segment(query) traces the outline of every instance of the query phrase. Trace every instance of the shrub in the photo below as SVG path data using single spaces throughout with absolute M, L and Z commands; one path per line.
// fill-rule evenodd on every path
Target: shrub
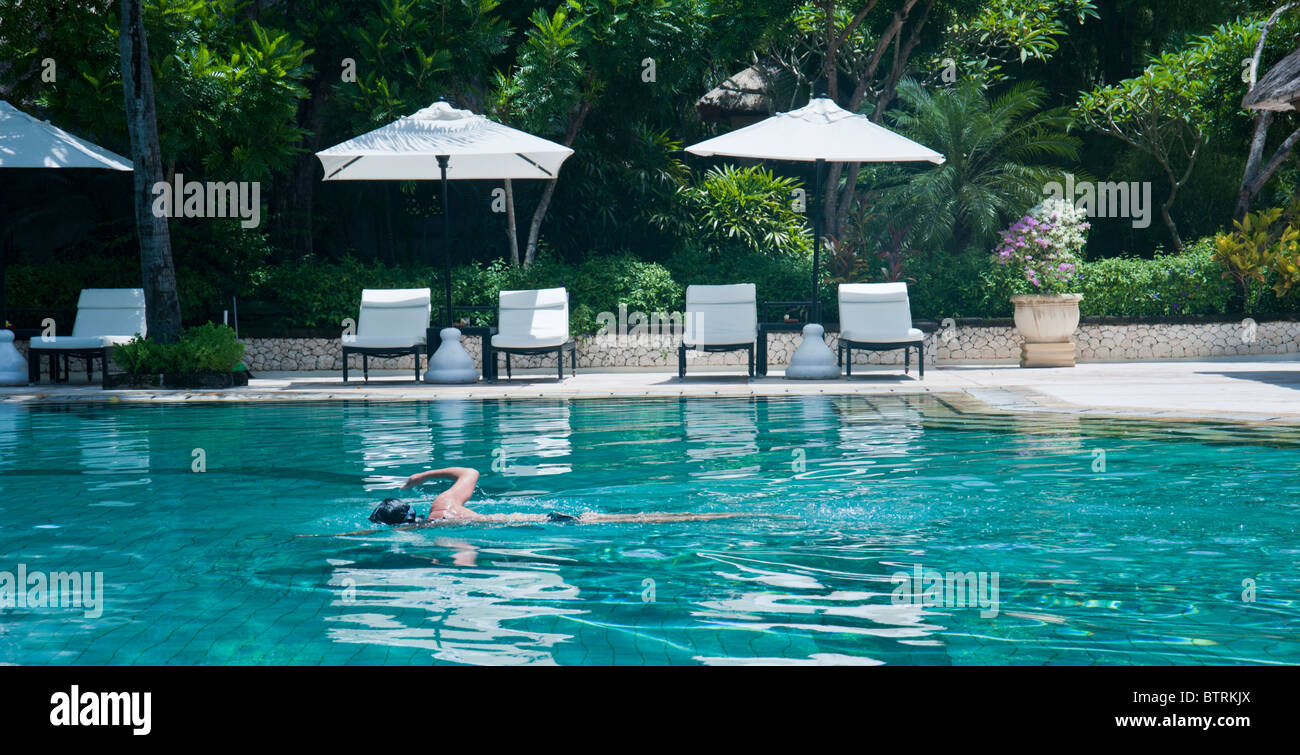
M 294 324 L 307 327 L 340 326 L 343 319 L 356 317 L 359 310 L 361 291 L 367 288 L 413 288 L 432 287 L 435 293 L 441 291 L 442 273 L 432 268 L 406 269 L 386 266 L 381 262 L 365 263 L 351 257 L 329 262 L 309 258 L 277 266 L 270 270 L 264 283 L 254 291 L 256 297 L 278 303 L 291 313 Z
M 634 311 L 669 311 L 681 297 L 681 290 L 663 265 L 641 261 L 626 253 L 592 258 L 577 266 L 568 265 L 543 251 L 531 267 L 514 266 L 504 260 L 461 266 L 452 270 L 452 297 L 456 305 L 497 307 L 499 291 L 559 287 L 568 288 L 571 302 L 570 325 L 573 335 L 594 333 L 599 325 L 596 316 L 603 311 L 617 312 L 620 301 Z M 259 295 L 284 306 L 299 325 L 314 327 L 339 324 L 344 318 L 357 316 L 362 288 L 432 288 L 435 321 L 439 320 L 443 293 L 442 272 L 431 268 L 408 270 L 346 258 L 334 263 L 299 262 L 273 269 Z M 478 326 L 495 320 L 494 312 L 456 313 Z
M 1248 213 L 1242 221 L 1235 221 L 1232 232 L 1218 234 L 1215 238 L 1215 257 L 1226 269 L 1225 275 L 1234 279 L 1240 289 L 1248 311 L 1252 311 L 1257 302 L 1252 290 L 1252 284 L 1269 285 L 1277 298 L 1283 298 L 1300 280 L 1300 223 L 1294 215 L 1300 208 L 1298 204 L 1291 213 L 1279 208 Z
M 1206 238 L 1189 245 L 1182 255 L 1160 255 L 1152 259 L 1120 257 L 1081 262 L 1073 292 L 1082 293 L 1081 313 L 1090 316 L 1134 317 L 1202 315 L 1218 315 L 1240 311 L 1241 302 L 1230 283 L 1222 278 L 1223 267 L 1213 259 L 1213 238 Z M 991 257 L 971 248 L 956 258 L 933 254 L 919 255 L 909 260 L 907 269 L 913 313 L 919 319 L 1008 317 L 1012 314 L 1011 295 L 1030 292 L 1030 285 L 1014 266 L 996 264 Z M 1261 298 L 1261 311 L 1285 311 L 1294 308 L 1296 302 Z M 1294 292 L 1289 299 L 1300 299 Z
M 185 373 L 212 372 L 229 372 L 235 369 L 243 359 L 245 346 L 237 340 L 234 330 L 228 327 L 211 323 L 205 323 L 186 330 L 176 345 L 175 367 L 178 372 Z
M 215 373 L 229 373 L 241 363 L 245 346 L 237 340 L 233 329 L 225 326 L 208 323 L 187 329 L 175 344 L 163 344 L 151 338 L 133 338 L 129 343 L 115 346 L 112 356 L 114 362 L 132 375 Z
M 1028 282 L 1011 267 L 997 264 L 985 251 L 972 247 L 955 256 L 941 251 L 913 255 L 905 262 L 905 276 L 908 280 L 911 306 L 915 318 L 939 320 L 945 317 L 962 318 L 985 318 L 1010 316 L 1012 308 L 1009 298 L 1010 294 L 1029 292 Z
M 649 313 L 674 311 L 679 307 L 685 291 L 674 279 L 668 269 L 657 263 L 645 262 L 625 253 L 614 256 L 588 259 L 574 271 L 571 288 L 571 330 L 575 335 L 595 333 L 600 327 L 598 316 L 602 311 L 617 314 L 620 304 L 626 305 L 628 311 Z
M 1091 261 L 1083 265 L 1079 288 L 1084 298 L 1080 304 L 1082 314 L 1124 317 L 1159 316 L 1178 316 L 1194 314 L 1224 314 L 1239 309 L 1240 302 L 1223 276 L 1223 268 L 1212 256 L 1213 239 L 1207 238 L 1191 244 L 1180 255 L 1158 255 L 1154 259 L 1112 258 Z
M 112 352 L 112 360 L 131 375 L 161 374 L 170 370 L 170 353 L 162 344 L 151 339 L 136 336 L 127 343 L 115 346 Z
M 691 246 L 673 255 L 666 263 L 673 279 L 681 284 L 683 293 L 676 306 L 681 307 L 685 285 L 756 283 L 756 298 L 760 303 L 766 300 L 795 300 L 808 299 L 811 280 L 811 257 L 776 257 L 755 252 L 735 252 L 724 254 L 712 248 Z M 833 288 L 823 285 L 822 290 L 824 310 L 828 319 L 836 312 L 835 295 Z
M 14 308 L 53 309 L 75 309 L 80 291 L 85 288 L 127 288 L 140 286 L 140 269 L 138 260 L 91 257 L 72 261 L 54 260 L 37 264 L 11 264 L 6 271 L 7 306 Z M 16 326 L 38 326 L 42 315 L 38 314 L 10 315 Z

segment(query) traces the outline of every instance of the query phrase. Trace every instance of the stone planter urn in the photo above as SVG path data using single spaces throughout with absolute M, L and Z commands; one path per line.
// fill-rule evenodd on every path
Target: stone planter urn
M 1024 339 L 1021 348 L 1020 367 L 1073 367 L 1075 363 L 1075 344 L 1071 338 L 1078 325 L 1080 317 L 1079 304 L 1082 294 L 1029 294 L 1011 296 L 1015 308 L 1014 321 L 1017 329 Z
M 0 386 L 19 386 L 26 385 L 28 380 L 28 363 L 14 345 L 14 333 L 6 329 L 0 329 Z

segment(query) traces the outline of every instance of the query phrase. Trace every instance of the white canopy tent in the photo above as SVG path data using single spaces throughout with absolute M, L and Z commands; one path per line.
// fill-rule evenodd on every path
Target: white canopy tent
M 811 318 L 817 319 L 820 302 L 817 279 L 821 241 L 821 215 L 822 173 L 826 162 L 856 163 L 863 162 L 906 162 L 923 161 L 940 164 L 946 161 L 943 155 L 871 121 L 865 116 L 842 109 L 832 100 L 823 96 L 814 98 L 802 108 L 774 115 L 759 122 L 685 148 L 687 152 L 703 157 L 722 156 L 817 163 L 814 196 L 818 203 L 814 215 L 814 249 Z
M 103 169 L 132 172 L 133 168 L 131 160 L 73 135 L 49 123 L 19 110 L 6 101 L 0 100 L 0 168 L 57 169 Z M 21 358 L 12 346 L 13 334 L 3 328 L 8 314 L 7 305 L 5 271 L 6 262 L 4 244 L 0 244 L 0 329 L 5 335 L 0 340 L 6 348 L 0 349 L 0 384 L 21 384 L 27 382 L 25 373 L 19 378 L 5 378 L 16 370 Z
M 447 180 L 551 179 L 556 177 L 563 161 L 574 152 L 567 147 L 492 121 L 485 117 L 440 101 L 403 118 L 317 153 L 325 172 L 324 180 L 441 180 L 444 214 L 444 246 L 449 238 L 449 213 L 447 209 Z M 450 250 L 445 251 L 445 317 L 451 322 Z

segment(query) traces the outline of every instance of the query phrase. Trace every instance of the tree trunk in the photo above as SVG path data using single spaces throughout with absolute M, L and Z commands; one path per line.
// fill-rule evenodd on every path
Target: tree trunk
M 1272 121 L 1273 115 L 1271 111 L 1257 111 L 1255 117 L 1255 127 L 1234 213 L 1234 219 L 1240 222 L 1250 210 L 1254 195 L 1250 190 L 1250 186 L 1254 179 L 1258 176 L 1269 128 Z
M 558 176 L 549 180 L 531 220 L 528 240 L 526 245 L 524 267 L 530 266 L 535 258 L 539 235 L 541 226 L 556 188 Z M 564 146 L 571 146 L 591 108 L 591 103 L 584 100 L 570 125 L 563 141 Z
M 537 207 L 534 212 L 531 220 L 528 240 L 525 253 L 524 266 L 528 267 L 533 264 L 536 253 L 540 228 L 556 188 L 557 179 L 548 180 Z
M 157 131 L 155 99 L 140 0 L 121 0 L 120 53 L 126 115 L 134 167 L 135 210 L 140 249 L 143 287 L 145 295 L 147 335 L 161 342 L 170 343 L 178 339 L 182 329 L 180 309 L 167 217 L 156 217 L 152 210 L 153 201 L 152 186 L 164 179 Z
M 912 54 L 919 42 L 935 0 L 927 0 L 917 17 L 911 14 L 920 0 L 906 0 L 894 11 L 890 22 L 883 31 L 867 64 L 862 70 L 845 107 L 852 112 L 857 112 L 876 79 L 876 73 L 891 45 L 895 50 L 888 74 L 879 82 L 875 106 L 869 118 L 872 122 L 881 123 L 886 107 L 895 99 L 898 84 L 905 73 Z M 861 164 L 847 165 L 848 175 L 844 188 L 839 187 L 847 166 L 842 163 L 829 163 L 822 196 L 820 197 L 824 236 L 839 238 L 852 203 L 855 199 L 856 184 Z M 835 2 L 821 2 L 820 7 L 824 15 L 826 52 L 823 60 L 823 76 L 827 77 L 828 96 L 838 103 L 839 90 L 835 60 L 839 49 L 877 3 L 873 1 L 862 7 L 838 34 L 833 21 Z M 910 18 L 914 21 L 905 41 L 902 34 Z
M 1249 211 L 1255 197 L 1286 157 L 1295 143 L 1299 131 L 1291 135 L 1275 152 L 1267 167 L 1261 172 L 1261 163 L 1269 128 L 1274 117 L 1272 111 L 1258 110 L 1255 117 L 1255 129 L 1246 166 L 1241 183 L 1234 215 L 1235 220 L 1242 220 Z M 1252 57 L 1247 88 L 1248 93 L 1254 89 L 1258 79 L 1259 68 L 1268 35 L 1282 14 L 1300 4 L 1292 1 L 1283 5 L 1274 10 L 1263 26 Z
M 1255 152 L 1255 146 L 1252 142 L 1252 152 L 1245 172 L 1234 218 L 1241 221 L 1250 210 L 1254 199 L 1285 161 L 1300 140 L 1300 129 L 1296 129 L 1275 150 L 1268 163 L 1260 168 L 1260 157 Z M 1267 125 L 1263 125 L 1262 138 L 1267 136 Z M 1260 138 L 1262 134 L 1258 133 L 1256 138 Z
M 514 202 L 512 180 L 505 178 L 504 185 L 507 227 L 506 229 L 512 265 L 518 266 L 520 263 Z
M 1175 224 L 1170 214 L 1170 203 L 1167 202 L 1161 206 L 1161 216 L 1170 233 L 1175 253 L 1180 254 L 1183 252 L 1184 246 Z

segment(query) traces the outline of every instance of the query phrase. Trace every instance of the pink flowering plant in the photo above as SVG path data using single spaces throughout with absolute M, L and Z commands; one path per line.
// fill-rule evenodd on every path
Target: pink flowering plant
M 1025 280 L 1039 293 L 1068 293 L 1076 284 L 1079 274 L 1082 251 L 1086 243 L 1086 231 L 1090 228 L 1085 212 L 1063 199 L 1049 198 L 1029 211 L 1026 215 L 1002 232 L 1000 242 L 994 253 L 997 262 L 1022 272 Z

